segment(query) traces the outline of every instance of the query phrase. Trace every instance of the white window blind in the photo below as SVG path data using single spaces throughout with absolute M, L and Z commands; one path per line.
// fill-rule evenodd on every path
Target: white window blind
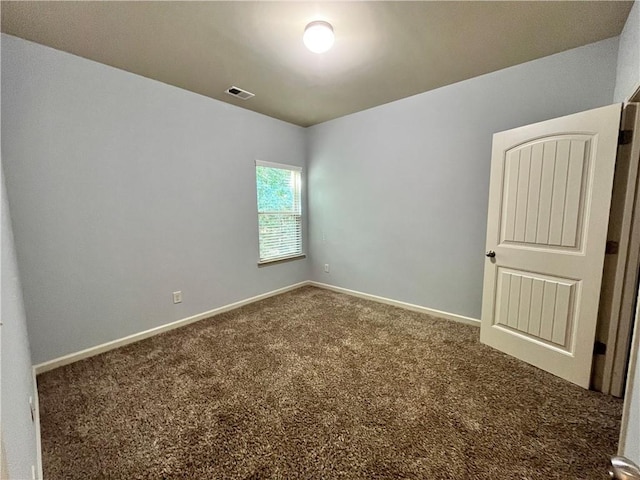
M 261 263 L 302 255 L 301 181 L 301 168 L 297 167 L 260 161 L 256 161 L 256 177 L 259 235 L 259 259 Z

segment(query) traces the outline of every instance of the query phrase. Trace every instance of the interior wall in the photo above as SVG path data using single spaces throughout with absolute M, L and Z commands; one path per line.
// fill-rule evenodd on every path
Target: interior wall
M 305 129 L 218 101 L 11 36 L 2 35 L 2 150 L 18 258 L 21 271 L 32 356 L 35 364 L 309 279 L 306 259 L 258 268 L 258 242 L 254 159 L 305 166 Z M 172 304 L 172 291 L 183 291 L 183 304 Z
M 618 38 L 613 38 L 485 75 L 308 128 L 311 273 L 313 280 L 474 318 L 480 318 L 492 133 L 608 104 L 612 102 L 615 80 Z M 324 264 L 329 264 L 330 274 L 323 271 Z
M 614 96 L 614 102 L 620 102 L 627 101 L 630 97 L 640 85 L 640 6 L 636 0 L 631 10 L 619 39 L 619 45 L 616 80 Z
M 619 102 L 627 101 L 640 85 L 640 6 L 636 0 L 631 10 L 619 39 L 619 45 L 616 80 L 614 94 L 614 101 Z M 621 445 L 625 445 L 620 453 L 640 464 L 640 361 L 630 361 L 627 379 L 627 391 L 625 395 L 625 408 L 629 408 L 629 415 L 627 419 L 627 425 L 622 428 L 624 438 L 621 437 Z M 634 340 L 637 349 L 639 349 L 640 333 L 638 329 L 638 317 L 640 309 L 636 312 Z M 640 308 L 640 301 L 637 306 Z
M 639 295 L 635 320 L 636 325 L 633 338 L 635 353 L 630 361 L 627 382 L 627 391 L 625 397 L 625 409 L 629 408 L 626 429 L 623 427 L 624 437 L 622 440 L 624 447 L 620 453 L 640 465 L 640 361 L 638 357 L 640 354 L 640 329 L 638 326 L 638 319 L 640 315 L 640 290 Z
M 640 85 L 640 7 L 637 0 L 633 6 L 620 37 L 615 92 L 614 97 L 616 101 L 626 101 Z M 640 465 L 640 363 L 637 359 L 638 352 L 634 361 L 630 361 L 627 382 L 627 391 L 625 395 L 625 409 L 628 402 L 629 414 L 626 427 L 622 429 L 626 437 L 621 439 L 624 446 L 623 454 Z M 640 299 L 638 302 L 635 320 L 635 331 L 633 341 L 635 345 L 636 352 L 640 351 L 640 332 L 638 324 L 638 318 L 640 314 Z
M 20 279 L 17 266 L 9 211 L 4 182 L 4 178 L 0 178 L 1 198 L 1 240 L 2 244 L 1 271 L 1 315 L 2 321 L 0 357 L 2 387 L 0 391 L 0 424 L 2 429 L 3 453 L 7 456 L 2 461 L 8 472 L 7 479 L 32 479 L 31 467 L 36 465 L 38 456 L 35 425 L 31 418 L 29 403 L 29 397 L 35 397 L 29 346 Z

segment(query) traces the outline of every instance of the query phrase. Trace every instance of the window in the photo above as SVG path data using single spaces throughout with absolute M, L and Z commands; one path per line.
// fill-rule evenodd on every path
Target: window
M 266 263 L 278 260 L 290 258 L 302 255 L 301 183 L 301 167 L 256 161 L 257 205 L 258 209 L 259 243 L 259 263 Z

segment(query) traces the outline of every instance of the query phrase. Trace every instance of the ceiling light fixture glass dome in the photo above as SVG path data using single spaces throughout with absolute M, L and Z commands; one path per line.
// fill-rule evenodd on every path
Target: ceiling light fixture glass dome
M 332 25 L 325 21 L 313 21 L 306 26 L 303 38 L 304 43 L 309 50 L 315 53 L 323 53 L 329 50 L 333 44 L 335 39 Z

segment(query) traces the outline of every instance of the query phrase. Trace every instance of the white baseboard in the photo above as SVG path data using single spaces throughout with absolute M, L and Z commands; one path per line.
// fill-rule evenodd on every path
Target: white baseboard
M 232 310 L 277 295 L 309 285 L 310 281 L 304 281 L 299 283 L 278 289 L 217 308 L 189 317 L 108 342 L 57 358 L 38 364 L 33 367 L 36 375 L 100 354 L 177 328 Z
M 425 307 L 374 295 L 361 292 L 314 281 L 310 281 L 308 284 L 316 287 L 334 291 L 373 301 L 398 307 L 409 310 L 428 314 L 432 316 L 480 327 L 481 320 L 464 316 Z
M 274 296 L 309 285 L 321 288 L 410 310 L 462 323 L 479 326 L 480 320 L 404 302 L 314 281 L 304 281 L 298 283 L 220 307 L 192 316 L 108 342 L 38 364 L 33 367 L 34 376 L 117 348 L 208 318 Z
M 37 456 L 36 477 L 39 480 L 43 480 L 43 464 L 42 459 L 41 436 L 40 419 L 39 398 L 36 375 L 37 375 L 35 367 L 32 367 L 32 371 L 33 393 L 34 417 L 36 440 L 36 452 Z

